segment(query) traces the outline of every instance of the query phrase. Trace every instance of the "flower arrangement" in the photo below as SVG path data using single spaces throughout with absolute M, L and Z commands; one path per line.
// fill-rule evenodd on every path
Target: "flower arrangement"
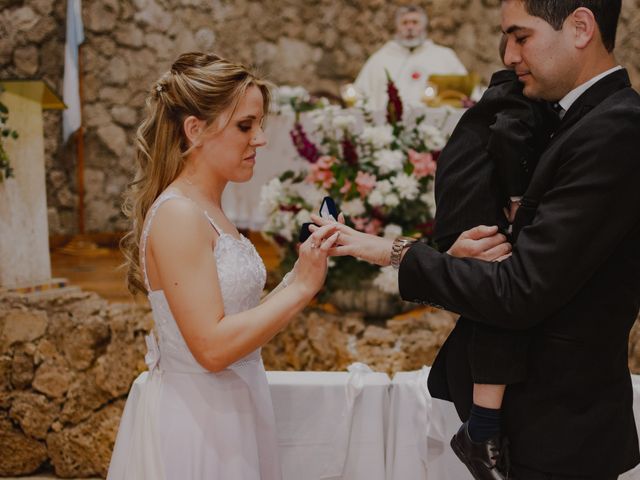
M 298 86 L 289 86 L 285 85 L 273 90 L 273 100 L 271 103 L 271 113 L 281 114 L 294 113 L 298 119 L 300 113 L 326 107 L 329 103 L 327 99 L 323 97 L 316 97 L 310 94 L 304 87 Z
M 4 143 L 7 138 L 18 139 L 18 132 L 6 126 L 9 112 L 7 107 L 0 101 L 0 183 L 6 178 L 9 178 L 13 176 L 13 170 L 7 153 L 4 148 Z M 0 93 L 2 93 L 2 89 L 0 86 Z
M 310 212 L 317 210 L 325 194 L 333 198 L 351 226 L 371 234 L 394 238 L 400 235 L 429 238 L 432 233 L 432 225 L 435 208 L 433 185 L 437 156 L 446 141 L 440 129 L 427 123 L 424 114 L 418 116 L 412 110 L 406 113 L 393 81 L 388 77 L 389 102 L 385 121 L 376 122 L 364 105 L 348 111 L 331 105 L 308 113 L 314 125 L 309 136 L 301 123 L 296 122 L 290 134 L 300 156 L 308 161 L 308 168 L 298 172 L 288 171 L 268 183 L 261 192 L 261 207 L 268 217 L 263 230 L 281 249 L 283 256 L 281 267 L 284 273 L 291 268 L 296 256 L 299 226 L 310 220 Z M 331 259 L 325 292 L 356 287 L 364 280 L 373 280 L 373 285 L 384 292 L 398 294 L 397 273 L 390 267 L 381 268 L 349 257 Z

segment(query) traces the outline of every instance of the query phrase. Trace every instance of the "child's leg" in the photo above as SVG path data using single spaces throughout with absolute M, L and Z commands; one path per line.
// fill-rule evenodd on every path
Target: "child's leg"
M 506 385 L 523 381 L 526 375 L 526 354 L 529 337 L 525 332 L 512 332 L 475 323 L 470 348 L 470 358 L 473 382 L 473 402 L 467 426 L 470 438 L 475 442 L 485 442 L 489 439 L 499 437 L 501 432 L 501 409 Z
M 484 384 L 474 384 L 473 389 L 473 403 L 467 425 L 469 436 L 473 442 L 481 443 L 500 436 L 501 428 L 501 407 L 506 385 Z
M 481 407 L 493 409 L 500 409 L 502 405 L 502 401 L 504 396 L 506 385 L 482 384 L 474 384 L 473 391 L 473 403 Z

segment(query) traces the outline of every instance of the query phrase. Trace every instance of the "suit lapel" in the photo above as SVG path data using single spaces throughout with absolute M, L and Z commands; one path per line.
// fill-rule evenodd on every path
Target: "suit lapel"
M 616 92 L 625 88 L 630 87 L 630 83 L 627 71 L 623 69 L 614 72 L 608 75 L 593 85 L 575 101 L 566 113 L 553 137 L 558 137 L 562 132 L 567 130 L 574 125 L 590 111 L 611 95 Z

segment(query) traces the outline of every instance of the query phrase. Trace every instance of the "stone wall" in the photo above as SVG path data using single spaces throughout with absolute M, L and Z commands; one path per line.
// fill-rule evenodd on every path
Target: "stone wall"
M 146 89 L 181 51 L 212 50 L 228 57 L 257 67 L 277 84 L 301 84 L 311 90 L 337 93 L 340 85 L 354 79 L 366 58 L 386 41 L 393 29 L 394 6 L 408 1 L 356 0 L 346 2 L 331 0 L 296 1 L 285 0 L 83 0 L 86 39 L 81 56 L 84 85 L 84 108 L 86 175 L 86 227 L 88 231 L 119 231 L 127 227 L 119 211 L 122 191 L 131 175 L 135 125 L 139 122 Z M 43 77 L 60 93 L 63 70 L 66 2 L 51 0 L 0 0 L 0 78 L 19 77 Z M 430 15 L 430 35 L 437 42 L 454 48 L 467 67 L 482 74 L 485 79 L 498 65 L 496 52 L 500 0 L 421 0 Z M 76 228 L 76 195 L 73 144 L 61 145 L 60 112 L 46 112 L 46 160 L 50 231 L 54 233 L 73 233 Z M 640 83 L 640 0 L 625 0 L 619 39 L 619 60 L 629 68 L 636 88 Z
M 94 294 L 76 292 L 49 299 L 29 301 L 15 297 L 0 298 L 0 476 L 25 475 L 51 466 L 60 477 L 105 476 L 126 396 L 135 377 L 146 368 L 144 361 L 145 344 L 143 336 L 153 327 L 147 306 L 110 304 Z M 354 361 L 365 362 L 375 370 L 389 373 L 416 370 L 432 362 L 455 322 L 455 316 L 443 311 L 421 310 L 378 325 L 366 325 L 361 318 L 348 315 L 333 315 L 320 310 L 306 310 L 262 350 L 267 370 L 343 371 Z M 631 335 L 629 364 L 633 372 L 640 374 L 640 323 L 636 323 Z

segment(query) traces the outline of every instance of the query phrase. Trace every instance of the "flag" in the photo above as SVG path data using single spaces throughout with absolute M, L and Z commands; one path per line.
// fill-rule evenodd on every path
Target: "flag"
M 81 102 L 79 88 L 79 79 L 78 56 L 79 46 L 84 40 L 83 26 L 81 12 L 81 0 L 67 0 L 66 38 L 65 47 L 64 84 L 63 85 L 63 100 L 67 107 L 63 112 L 63 137 L 64 143 L 81 125 Z

